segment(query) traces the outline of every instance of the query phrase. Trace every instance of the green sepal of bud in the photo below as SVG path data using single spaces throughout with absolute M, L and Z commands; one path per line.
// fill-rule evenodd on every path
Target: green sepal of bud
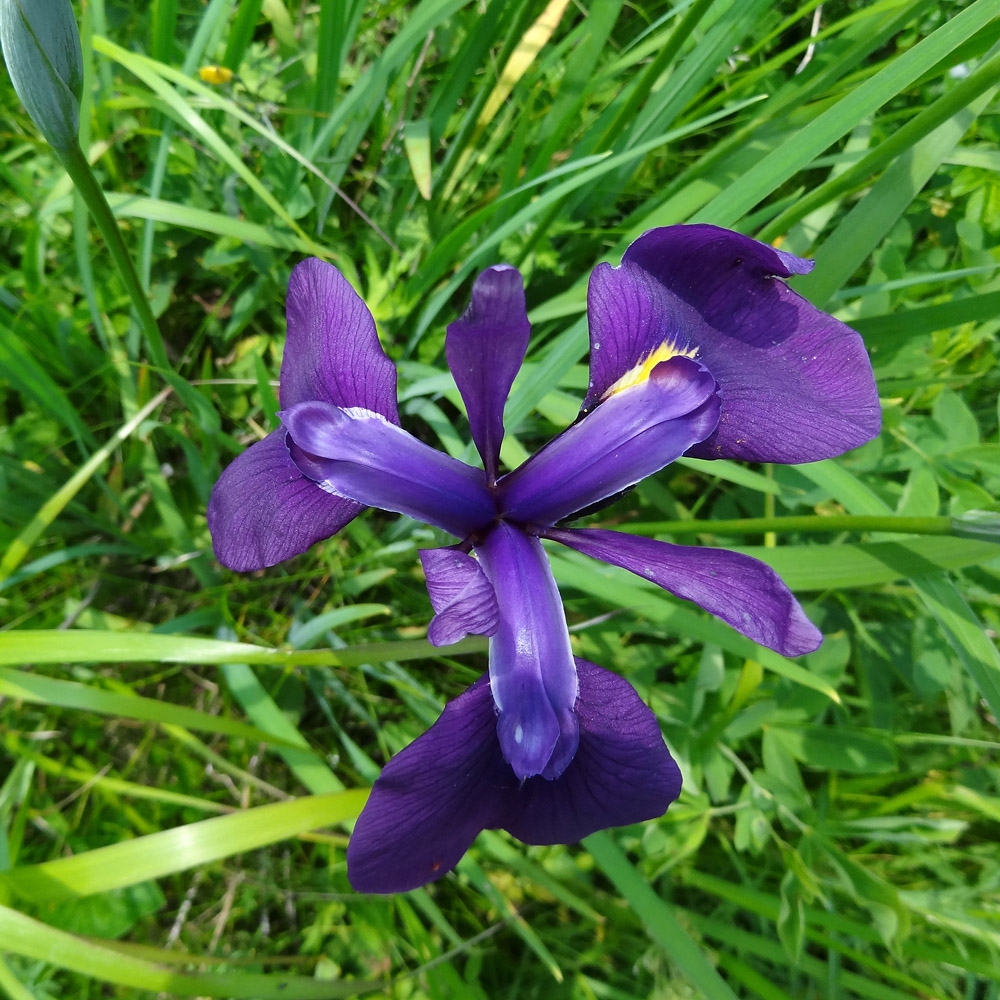
M 0 0 L 0 42 L 7 67 L 17 95 L 42 136 L 60 153 L 66 153 L 78 144 L 80 98 L 83 85 L 83 64 L 80 37 L 70 0 Z
M 970 510 L 951 519 L 951 529 L 953 534 L 959 537 L 1000 543 L 1000 511 L 992 510 Z

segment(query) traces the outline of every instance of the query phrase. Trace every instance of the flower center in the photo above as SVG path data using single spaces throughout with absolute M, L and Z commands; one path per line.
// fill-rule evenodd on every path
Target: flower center
M 649 379 L 653 370 L 658 364 L 678 356 L 690 358 L 695 358 L 698 352 L 698 347 L 681 348 L 676 341 L 665 340 L 652 350 L 632 368 L 611 384 L 601 397 L 602 403 L 614 395 L 624 390 L 643 383 Z

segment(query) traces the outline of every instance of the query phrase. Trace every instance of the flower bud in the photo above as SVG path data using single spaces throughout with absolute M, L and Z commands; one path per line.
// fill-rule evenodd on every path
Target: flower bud
M 68 151 L 78 143 L 79 105 L 83 82 L 83 65 L 79 31 L 69 0 L 0 0 L 0 42 L 9 73 L 16 92 L 30 117 L 45 139 L 61 154 Z

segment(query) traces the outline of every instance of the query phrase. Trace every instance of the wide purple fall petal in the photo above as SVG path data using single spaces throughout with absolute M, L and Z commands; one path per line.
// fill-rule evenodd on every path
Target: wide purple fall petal
M 582 420 L 565 430 L 498 483 L 498 504 L 507 519 L 530 524 L 550 524 L 617 493 L 664 467 L 712 432 L 718 419 L 719 405 L 714 378 L 694 360 L 676 356 L 655 366 L 645 380 L 616 393 Z
M 675 596 L 692 601 L 751 639 L 786 656 L 796 656 L 816 650 L 822 642 L 822 633 L 809 621 L 796 598 L 776 573 L 764 563 L 747 555 L 710 547 L 681 546 L 615 531 L 596 529 L 548 529 L 546 536 L 599 560 L 622 567 L 659 585 Z
M 492 522 L 496 516 L 494 503 L 485 483 L 485 474 L 427 445 L 378 414 L 358 408 L 344 409 L 324 402 L 312 401 L 299 404 L 278 413 L 294 444 L 292 454 L 303 474 L 313 477 L 325 490 L 363 504 L 401 513 L 436 526 L 462 538 Z
M 304 552 L 315 543 L 336 533 L 364 508 L 352 500 L 330 495 L 301 473 L 289 456 L 283 428 L 249 447 L 229 465 L 214 486 L 206 514 L 217 560 L 231 569 L 242 572 L 265 568 Z
M 407 891 L 442 877 L 454 867 L 482 829 L 499 826 L 518 784 L 512 771 L 502 758 L 496 735 L 496 715 L 488 677 L 484 676 L 448 705 L 433 726 L 385 765 L 357 822 L 347 849 L 348 878 L 358 892 L 387 893 Z
M 419 554 L 426 578 L 426 585 L 432 605 L 436 613 L 428 628 L 428 640 L 435 646 L 449 645 L 459 641 L 468 634 L 493 635 L 498 627 L 499 613 L 496 596 L 492 586 L 478 562 L 469 555 L 452 548 L 438 548 L 427 550 L 420 550 Z
M 497 476 L 500 447 L 503 436 L 503 409 L 512 384 L 526 352 L 530 331 L 526 310 L 522 278 L 516 269 L 508 265 L 497 265 L 484 270 L 475 281 L 469 306 L 461 318 L 448 326 L 446 344 L 447 361 L 466 406 L 472 434 L 491 484 Z
M 576 751 L 577 725 L 573 710 L 579 689 L 562 603 L 541 541 L 502 521 L 476 547 L 481 564 L 495 591 L 499 609 L 499 626 L 490 641 L 490 675 L 493 694 L 499 713 L 497 732 L 503 755 L 519 778 L 535 776 L 559 777 Z
M 625 679 L 578 657 L 579 697 L 576 708 L 580 728 L 579 745 L 574 758 L 558 780 L 550 781 L 540 777 L 530 778 L 517 791 L 517 812 L 500 824 L 521 841 L 532 844 L 572 843 L 600 829 L 631 824 L 661 816 L 681 792 L 681 774 L 665 745 L 656 718 Z
M 698 457 L 798 463 L 828 458 L 865 443 L 879 432 L 881 415 L 870 364 L 860 335 L 792 291 L 781 279 L 809 271 L 812 264 L 737 233 L 704 224 L 651 229 L 629 246 L 618 269 L 603 263 L 592 272 L 587 299 L 591 341 L 591 378 L 583 409 L 592 410 L 616 381 L 665 343 L 668 350 L 695 354 L 718 381 L 722 407 L 717 430 L 687 453 Z
M 309 400 L 317 400 L 343 407 L 357 406 L 380 414 L 393 423 L 399 423 L 396 400 L 396 369 L 382 350 L 370 310 L 335 266 L 312 257 L 297 265 L 291 275 L 286 305 L 287 335 L 281 368 L 280 400 L 284 409 Z

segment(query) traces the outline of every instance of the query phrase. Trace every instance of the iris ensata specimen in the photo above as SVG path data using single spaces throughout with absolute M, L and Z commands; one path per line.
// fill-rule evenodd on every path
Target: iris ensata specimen
M 428 446 L 398 426 L 395 368 L 382 351 L 369 310 L 335 267 L 309 259 L 293 271 L 287 303 L 288 331 L 281 372 L 281 428 L 237 457 L 215 486 L 207 515 L 217 557 L 234 570 L 252 570 L 275 564 L 334 534 L 368 505 L 402 513 L 452 533 L 457 545 L 420 552 L 434 611 L 427 637 L 436 645 L 453 643 L 469 632 L 490 636 L 489 672 L 448 705 L 434 725 L 386 765 L 356 826 L 347 854 L 349 879 L 359 891 L 390 892 L 414 888 L 448 873 L 483 828 L 502 828 L 531 844 L 571 843 L 599 829 L 659 817 L 680 792 L 681 778 L 653 715 L 625 679 L 573 656 L 564 611 L 541 539 L 549 539 L 638 574 L 717 616 L 753 640 L 791 657 L 816 649 L 822 637 L 778 576 L 762 562 L 727 550 L 679 546 L 613 531 L 563 526 L 577 512 L 615 495 L 683 455 L 788 464 L 829 458 L 865 442 L 879 432 L 880 412 L 870 365 L 859 335 L 799 296 L 780 279 L 810 271 L 811 263 L 716 226 L 695 225 L 649 230 L 627 249 L 620 267 L 598 265 L 589 283 L 590 381 L 579 419 L 514 471 L 500 474 L 504 403 L 525 354 L 529 333 L 521 275 L 508 265 L 489 267 L 477 277 L 467 312 L 447 329 L 446 352 L 484 468 L 471 467 Z

